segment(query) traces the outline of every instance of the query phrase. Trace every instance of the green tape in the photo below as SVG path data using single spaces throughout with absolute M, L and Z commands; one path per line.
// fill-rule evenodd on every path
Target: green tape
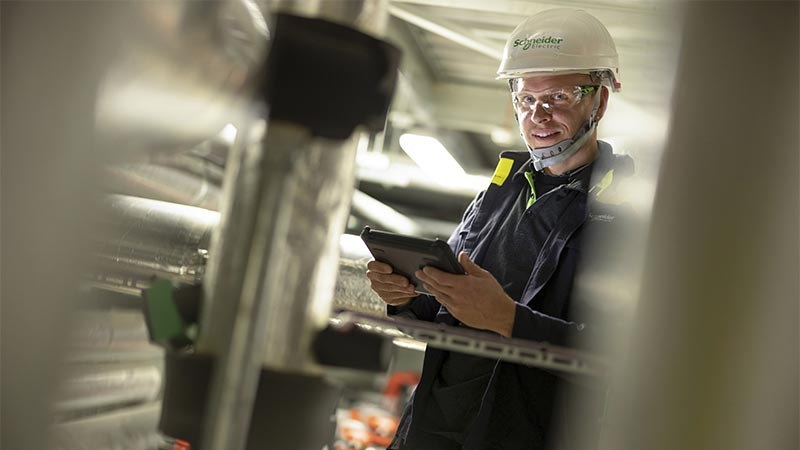
M 149 288 L 144 291 L 144 295 L 146 310 L 146 314 L 150 335 L 151 341 L 161 344 L 166 344 L 173 339 L 186 337 L 186 327 L 173 300 L 172 294 L 173 290 L 172 282 L 165 280 L 156 280 Z

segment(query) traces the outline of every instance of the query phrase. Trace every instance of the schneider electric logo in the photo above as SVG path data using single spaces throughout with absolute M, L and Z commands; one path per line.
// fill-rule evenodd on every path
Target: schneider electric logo
M 541 36 L 537 37 L 522 39 L 518 39 L 514 41 L 514 47 L 522 47 L 523 51 L 532 48 L 536 49 L 541 48 L 560 48 L 560 44 L 565 39 L 552 36 Z

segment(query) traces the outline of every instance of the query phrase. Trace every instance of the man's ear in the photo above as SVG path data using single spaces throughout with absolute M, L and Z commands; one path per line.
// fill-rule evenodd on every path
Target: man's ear
M 599 121 L 603 117 L 607 107 L 607 103 L 609 95 L 608 87 L 602 85 L 599 95 L 601 95 L 600 104 L 599 103 L 598 108 L 595 121 Z
M 512 108 L 515 120 L 519 125 L 519 120 L 518 115 L 514 106 L 513 105 L 513 94 L 515 91 L 515 86 L 518 79 L 519 78 L 512 78 L 508 80 L 508 84 L 510 95 L 512 102 Z

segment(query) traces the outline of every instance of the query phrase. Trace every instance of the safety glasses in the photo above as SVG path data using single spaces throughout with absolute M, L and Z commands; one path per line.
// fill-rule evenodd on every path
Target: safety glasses
M 598 91 L 599 85 L 585 85 L 557 88 L 540 94 L 524 91 L 517 92 L 512 94 L 512 101 L 516 110 L 521 113 L 528 110 L 535 111 L 537 104 L 547 113 L 552 114 L 558 110 L 566 110 L 571 108 L 578 104 L 586 95 Z

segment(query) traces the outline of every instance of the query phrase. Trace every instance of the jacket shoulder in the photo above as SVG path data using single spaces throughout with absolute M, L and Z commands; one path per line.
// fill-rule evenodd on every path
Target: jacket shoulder
M 529 152 L 519 151 L 504 151 L 499 155 L 499 159 L 491 180 L 491 184 L 502 187 L 507 179 L 522 168 L 524 164 L 530 160 Z
M 629 155 L 619 154 L 614 154 L 610 145 L 602 141 L 598 141 L 599 153 L 595 168 L 593 172 L 591 186 L 589 190 L 590 198 L 597 202 L 601 203 L 617 205 L 629 203 L 629 196 L 631 187 L 629 183 L 634 173 L 634 161 Z
M 604 173 L 613 169 L 616 175 L 625 177 L 633 175 L 635 168 L 634 161 L 631 156 L 624 154 L 615 154 L 610 144 L 601 140 L 598 140 L 598 156 L 596 165 L 599 170 Z

